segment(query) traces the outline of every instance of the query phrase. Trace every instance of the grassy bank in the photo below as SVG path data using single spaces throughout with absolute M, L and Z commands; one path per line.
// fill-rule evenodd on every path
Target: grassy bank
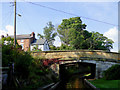
M 89 80 L 92 84 L 98 88 L 102 88 L 100 89 L 105 88 L 115 88 L 120 90 L 120 80 L 108 80 L 102 79 L 98 79 L 96 80 L 92 80 L 94 81 Z

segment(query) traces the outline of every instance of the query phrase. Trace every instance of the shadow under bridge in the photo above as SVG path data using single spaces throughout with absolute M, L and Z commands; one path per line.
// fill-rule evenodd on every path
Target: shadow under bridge
M 68 63 L 59 65 L 59 74 L 60 80 L 66 80 L 70 78 L 72 76 L 78 74 L 76 75 L 81 75 L 85 77 L 86 75 L 86 78 L 92 78 L 90 79 L 95 78 L 96 68 L 96 64 L 83 62 L 74 62 L 72 63 Z
M 81 89 L 89 88 L 89 86 L 86 86 L 85 82 L 84 84 L 84 80 L 85 78 L 90 79 L 95 78 L 96 66 L 96 64 L 84 62 L 73 62 L 71 63 L 59 64 L 59 79 L 60 79 L 59 83 L 58 83 L 51 89 L 49 90 L 60 90 L 65 89 L 63 90 L 72 89 L 78 88 Z

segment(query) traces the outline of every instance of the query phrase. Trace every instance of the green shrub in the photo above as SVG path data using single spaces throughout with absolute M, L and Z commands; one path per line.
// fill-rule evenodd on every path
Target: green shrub
M 50 50 L 56 50 L 56 47 L 53 45 L 51 45 L 50 48 Z
M 14 65 L 15 75 L 20 83 L 22 87 L 26 87 L 27 86 L 33 88 L 35 88 L 46 85 L 55 81 L 56 80 L 55 77 L 51 76 L 52 71 L 50 71 L 50 69 L 46 67 L 43 66 L 43 63 L 42 63 L 45 58 L 43 57 L 35 57 L 33 58 L 30 53 L 31 52 L 25 52 L 21 50 L 17 47 L 16 48 L 9 44 L 10 45 L 4 45 L 3 43 L 2 48 L 2 63 L 3 67 L 7 67 L 9 63 L 14 62 Z
M 103 75 L 104 73 L 104 78 L 107 80 L 120 80 L 120 65 L 116 64 L 117 65 L 114 65 L 105 71 L 104 71 Z
M 29 54 L 31 53 L 25 52 L 19 49 L 19 47 L 16 47 L 16 48 L 11 45 L 12 44 L 4 45 L 3 43 L 2 48 L 2 66 L 4 67 L 8 67 L 8 64 L 12 63 L 13 62 L 14 62 L 14 66 L 15 76 L 17 76 L 18 80 L 22 79 L 23 80 L 28 78 L 30 71 L 30 66 L 32 62 L 33 59 L 31 55 Z
M 23 79 L 27 79 L 27 78 L 29 75 L 30 71 L 30 67 L 32 63 L 33 58 L 32 57 L 28 52 L 22 52 L 24 51 L 20 52 L 19 52 L 15 61 L 15 72 L 18 73 L 18 76 L 22 76 Z

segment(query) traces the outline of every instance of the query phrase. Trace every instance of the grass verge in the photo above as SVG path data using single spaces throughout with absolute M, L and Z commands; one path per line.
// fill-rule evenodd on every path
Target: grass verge
M 115 88 L 120 90 L 120 80 L 106 80 L 102 78 L 103 79 L 98 79 L 91 81 L 92 80 L 87 80 L 90 82 L 95 86 L 98 88 Z

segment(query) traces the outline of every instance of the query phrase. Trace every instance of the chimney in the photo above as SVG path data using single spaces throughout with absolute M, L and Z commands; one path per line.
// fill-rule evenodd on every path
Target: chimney
M 34 41 L 35 38 L 35 33 L 33 31 L 31 34 L 31 38 L 32 36 Z

